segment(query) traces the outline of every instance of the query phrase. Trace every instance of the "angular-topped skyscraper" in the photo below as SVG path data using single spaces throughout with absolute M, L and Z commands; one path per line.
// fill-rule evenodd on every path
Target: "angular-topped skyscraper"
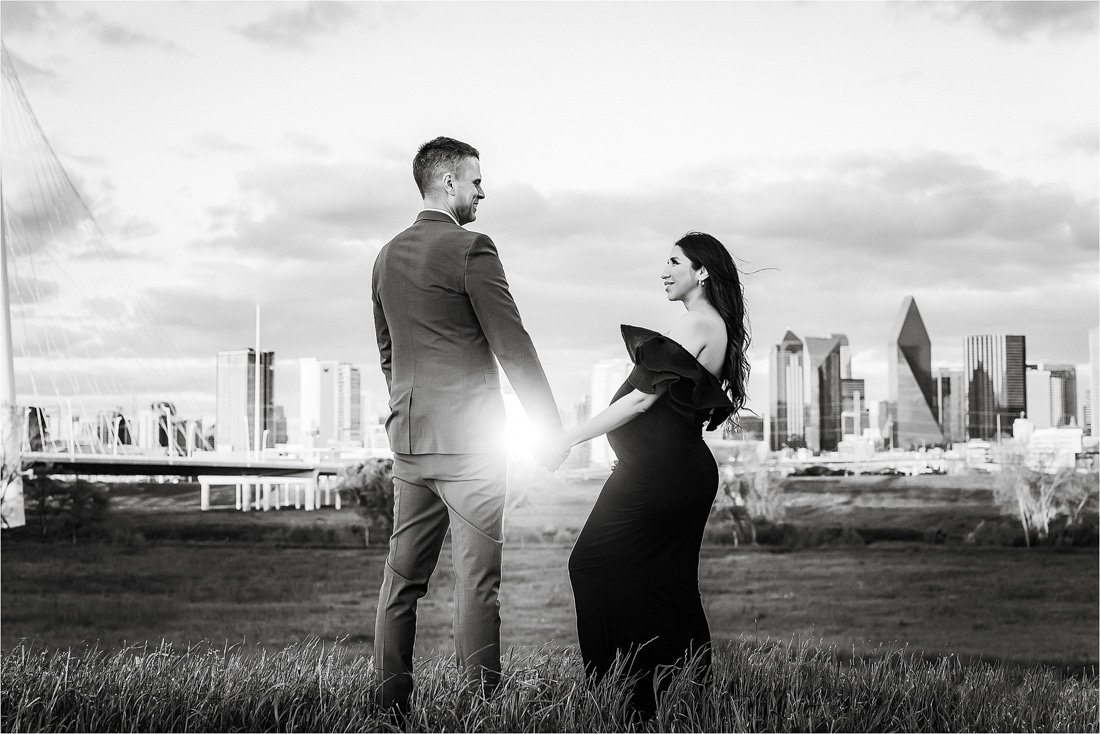
M 775 346 L 769 356 L 770 441 L 773 451 L 798 439 L 814 452 L 837 450 L 842 434 L 842 384 L 851 371 L 847 336 L 836 333 L 827 337 L 808 337 L 801 339 L 789 330 L 780 344 Z
M 888 348 L 889 388 L 889 401 L 893 406 L 892 446 L 907 449 L 944 443 L 944 436 L 937 419 L 934 383 L 931 366 L 931 343 L 914 298 L 908 295 L 903 301 L 892 332 L 893 336 Z

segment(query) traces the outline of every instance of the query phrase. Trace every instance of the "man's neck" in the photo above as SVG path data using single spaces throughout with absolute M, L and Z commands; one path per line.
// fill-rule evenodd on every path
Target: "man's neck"
M 454 214 L 446 209 L 436 206 L 434 206 L 425 201 L 422 210 L 427 211 L 433 211 L 445 214 L 451 218 L 455 223 L 456 225 L 461 226 Z

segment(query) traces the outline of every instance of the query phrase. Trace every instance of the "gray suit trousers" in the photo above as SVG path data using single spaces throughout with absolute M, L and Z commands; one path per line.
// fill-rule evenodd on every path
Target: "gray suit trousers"
M 505 454 L 396 454 L 394 464 L 394 525 L 379 598 L 375 636 L 375 668 L 380 686 L 378 701 L 384 707 L 406 710 L 413 687 L 413 656 L 417 601 L 425 595 L 449 527 L 455 575 L 454 634 L 457 662 L 472 687 L 494 688 L 500 677 L 500 623 L 498 593 L 501 576 L 504 507 L 506 496 L 507 467 Z

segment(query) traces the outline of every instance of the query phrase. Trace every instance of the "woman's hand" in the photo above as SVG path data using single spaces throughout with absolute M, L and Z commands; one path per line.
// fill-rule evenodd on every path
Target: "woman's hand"
M 552 472 L 557 470 L 569 455 L 572 445 L 563 432 L 558 435 L 545 439 L 534 450 L 536 461 L 547 469 Z

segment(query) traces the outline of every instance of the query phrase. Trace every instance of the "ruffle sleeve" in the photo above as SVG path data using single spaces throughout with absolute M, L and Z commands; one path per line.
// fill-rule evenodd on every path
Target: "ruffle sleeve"
M 716 377 L 702 366 L 694 356 L 674 340 L 648 329 L 623 324 L 620 329 L 628 352 L 635 366 L 628 378 L 629 385 L 642 392 L 651 394 L 661 385 L 668 384 L 668 394 L 672 407 L 688 421 L 697 425 L 704 420 L 708 421 L 707 431 L 715 430 L 733 411 L 733 404 Z

